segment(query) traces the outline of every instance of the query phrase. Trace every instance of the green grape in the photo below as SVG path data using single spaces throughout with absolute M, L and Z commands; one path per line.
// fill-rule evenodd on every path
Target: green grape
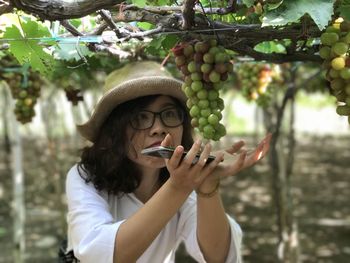
M 342 57 L 338 57 L 334 58 L 331 62 L 331 65 L 333 69 L 338 70 L 340 70 L 344 68 L 345 66 L 345 59 Z
M 175 63 L 178 67 L 184 65 L 186 62 L 186 58 L 183 56 L 179 56 L 175 58 Z
M 321 36 L 321 43 L 325 45 L 331 46 L 339 40 L 339 37 L 337 33 L 331 32 L 329 33 L 323 33 Z
M 320 57 L 324 59 L 329 59 L 330 57 L 331 52 L 331 48 L 327 46 L 323 46 L 319 51 Z
M 217 115 L 216 115 L 212 113 L 212 115 L 211 113 L 208 117 L 208 123 L 214 126 L 218 125 L 220 120 Z
M 348 44 L 350 44 L 350 32 L 346 32 L 348 33 L 342 38 L 342 41 Z
M 195 93 L 191 87 L 187 86 L 185 88 L 184 94 L 185 92 L 185 94 L 188 98 L 193 96 Z
M 196 72 L 196 63 L 193 61 L 192 61 L 188 64 L 187 68 L 190 73 L 192 73 Z
M 191 119 L 191 126 L 194 127 L 198 127 L 199 123 L 198 122 L 198 118 L 195 117 Z
M 349 83 L 345 86 L 344 90 L 346 94 L 350 96 L 350 84 Z
M 194 51 L 194 49 L 192 45 L 186 45 L 183 50 L 183 54 L 187 57 L 191 57 L 189 56 L 193 55 Z
M 203 89 L 204 90 L 200 90 L 197 94 L 197 96 L 198 98 L 203 100 L 208 98 L 208 91 Z
M 208 97 L 209 101 L 213 101 L 217 100 L 218 96 L 219 98 L 219 93 L 215 90 L 210 90 L 208 93 Z
M 208 108 L 200 110 L 200 115 L 203 117 L 209 117 L 211 113 L 211 110 Z
M 199 125 L 204 127 L 204 126 L 208 124 L 208 122 L 207 118 L 203 117 L 200 117 L 199 120 Z
M 338 91 L 342 89 L 345 84 L 345 82 L 341 79 L 339 78 L 335 78 L 337 79 L 332 80 L 330 84 L 332 89 Z
M 215 58 L 216 54 L 220 52 L 220 49 L 216 46 L 214 46 L 209 49 L 209 53 L 213 55 L 214 56 L 214 60 L 215 62 Z
M 206 99 L 201 99 L 203 100 L 199 100 L 198 105 L 201 109 L 204 109 L 209 107 L 209 101 Z
M 344 79 L 346 79 L 344 80 L 350 79 L 350 68 L 346 68 L 348 67 L 341 69 L 340 72 L 340 76 Z
M 341 56 L 346 54 L 348 50 L 348 45 L 346 43 L 342 42 L 338 42 L 333 45 L 331 50 L 337 55 Z
M 345 105 L 340 105 L 336 107 L 336 113 L 343 116 L 348 116 L 348 121 L 350 125 L 350 60 L 348 52 L 350 41 L 350 21 L 344 20 L 340 23 L 338 18 L 332 25 L 326 28 L 325 32 L 321 34 L 321 41 L 323 45 L 331 46 L 331 52 L 325 46 L 321 47 L 319 51 L 320 55 L 324 60 L 322 65 L 328 70 L 326 76 L 327 80 L 330 81 L 330 86 L 333 94 L 339 103 L 345 103 Z
M 205 63 L 201 65 L 201 72 L 204 73 L 209 73 L 212 69 L 212 65 L 207 63 Z
M 191 85 L 191 89 L 195 92 L 197 92 L 201 90 L 202 88 L 203 90 L 203 83 L 201 81 L 197 80 L 193 81 Z
M 336 112 L 337 114 L 345 116 L 349 116 L 350 114 L 350 106 L 344 105 L 339 105 L 338 107 L 337 105 Z
M 213 126 L 209 124 L 208 124 L 204 126 L 203 130 L 205 138 L 211 139 L 215 133 L 215 130 Z
M 220 74 L 215 71 L 211 71 L 209 75 L 209 80 L 214 83 L 216 83 L 220 81 Z
M 335 71 L 332 67 L 329 71 L 329 76 L 334 79 L 335 78 L 341 77 L 340 76 L 340 71 L 336 70 Z
M 200 81 L 202 78 L 201 74 L 197 72 L 191 74 L 191 79 L 194 81 Z
M 200 112 L 200 110 L 198 106 L 197 105 L 193 105 L 190 110 L 190 116 L 193 117 L 199 116 Z
M 213 140 L 218 140 L 226 134 L 225 127 L 219 122 L 222 118 L 221 112 L 224 108 L 224 103 L 220 96 L 219 92 L 223 86 L 223 82 L 228 79 L 228 72 L 233 72 L 233 65 L 228 63 L 229 59 L 224 47 L 218 45 L 215 39 L 200 41 L 193 41 L 179 44 L 172 50 L 175 57 L 175 63 L 183 75 L 184 83 L 182 88 L 188 99 L 185 104 L 189 109 L 189 113 L 191 117 L 191 125 L 197 129 L 201 134 L 203 138 Z
M 215 56 L 211 53 L 205 53 L 203 56 L 203 60 L 205 63 L 212 64 L 214 62 L 215 58 Z

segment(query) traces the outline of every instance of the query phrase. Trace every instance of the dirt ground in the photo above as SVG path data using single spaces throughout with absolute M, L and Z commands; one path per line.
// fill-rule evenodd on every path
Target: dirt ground
M 291 180 L 294 212 L 299 231 L 301 262 L 334 263 L 350 263 L 350 146 L 350 137 L 303 137 L 297 141 L 294 171 Z M 58 245 L 64 234 L 64 220 L 65 212 L 60 205 L 64 200 L 64 196 L 61 192 L 64 186 L 64 177 L 69 168 L 77 159 L 77 145 L 76 138 L 70 138 L 48 147 L 46 141 L 35 139 L 24 139 L 24 155 L 26 218 L 25 232 L 26 236 L 26 262 L 45 263 L 56 262 Z M 260 164 L 235 177 L 226 179 L 222 184 L 221 191 L 227 212 L 233 216 L 242 227 L 244 234 L 244 246 L 243 250 L 244 262 L 277 262 L 276 252 L 277 246 L 277 229 L 271 179 L 266 159 Z M 0 160 L 0 263 L 4 262 L 9 263 L 13 262 L 12 253 L 14 247 L 12 241 L 13 230 L 11 210 L 12 190 L 11 174 L 6 163 L 6 154 L 1 145 Z M 177 262 L 182 263 L 194 262 L 181 250 L 177 256 Z

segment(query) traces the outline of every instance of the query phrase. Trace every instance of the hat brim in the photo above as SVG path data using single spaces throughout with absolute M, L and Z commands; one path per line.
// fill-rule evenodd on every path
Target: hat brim
M 110 90 L 99 100 L 89 120 L 83 124 L 77 126 L 79 133 L 86 139 L 92 142 L 94 142 L 101 126 L 108 116 L 116 106 L 130 100 L 149 95 L 167 95 L 178 99 L 186 107 L 186 97 L 182 90 L 181 91 L 182 82 L 173 78 L 152 76 L 153 77 L 144 77 L 124 82 Z

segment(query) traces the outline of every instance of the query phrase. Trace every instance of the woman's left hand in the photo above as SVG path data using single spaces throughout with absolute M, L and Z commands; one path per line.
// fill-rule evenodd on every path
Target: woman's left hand
M 234 144 L 229 148 L 215 152 L 214 151 L 214 155 L 217 155 L 222 152 L 224 153 L 224 161 L 217 166 L 212 175 L 205 180 L 216 181 L 236 174 L 242 170 L 252 166 L 258 162 L 261 159 L 266 156 L 269 149 L 272 134 L 268 134 L 258 145 L 254 150 L 249 153 L 241 148 L 245 145 L 244 141 L 240 141 Z

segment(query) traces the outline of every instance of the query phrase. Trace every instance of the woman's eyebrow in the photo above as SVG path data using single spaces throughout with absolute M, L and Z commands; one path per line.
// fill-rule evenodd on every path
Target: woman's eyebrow
M 163 104 L 162 103 L 161 107 L 174 106 L 175 106 L 177 105 L 171 102 L 167 102 Z

